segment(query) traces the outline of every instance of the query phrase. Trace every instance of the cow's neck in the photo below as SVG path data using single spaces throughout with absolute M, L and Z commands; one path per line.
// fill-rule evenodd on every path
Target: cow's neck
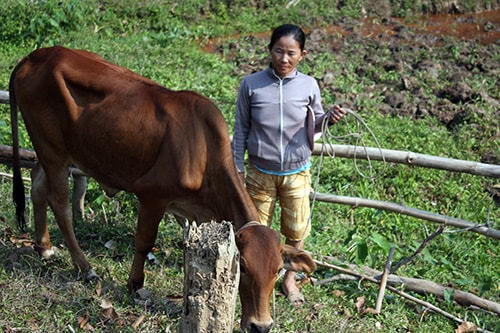
M 222 195 L 215 194 L 217 197 L 217 209 L 219 217 L 226 219 L 232 223 L 237 231 L 248 222 L 253 221 L 258 221 L 259 218 L 257 210 L 245 187 L 241 182 L 237 175 L 231 175 L 223 188 L 219 189 Z

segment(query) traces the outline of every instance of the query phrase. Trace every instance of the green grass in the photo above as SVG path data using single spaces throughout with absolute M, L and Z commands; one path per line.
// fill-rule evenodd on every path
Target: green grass
M 271 1 L 257 1 L 259 8 L 253 8 L 243 1 L 221 2 L 194 0 L 180 2 L 154 0 L 142 2 L 130 1 L 37 1 L 6 0 L 0 6 L 0 90 L 7 90 L 9 76 L 17 61 L 38 46 L 62 45 L 90 50 L 173 89 L 194 89 L 211 98 L 221 109 L 230 127 L 233 122 L 237 88 L 247 65 L 266 65 L 266 49 L 270 29 L 282 22 L 296 22 L 308 30 L 327 25 L 344 16 L 354 18 L 360 13 L 361 1 L 344 1 L 340 8 L 318 1 L 302 1 L 288 9 Z M 90 182 L 86 203 L 86 220 L 76 226 L 77 236 L 94 268 L 102 278 L 101 284 L 86 284 L 79 280 L 55 223 L 51 223 L 52 242 L 62 251 L 52 260 L 42 260 L 29 249 L 33 228 L 29 226 L 27 235 L 21 235 L 15 224 L 10 180 L 2 177 L 0 183 L 0 298 L 0 330 L 23 332 L 64 332 L 69 325 L 79 332 L 152 332 L 176 330 L 183 287 L 182 260 L 182 229 L 167 215 L 161 225 L 156 245 L 159 265 L 146 264 L 146 287 L 154 293 L 149 305 L 127 294 L 126 283 L 132 257 L 137 204 L 132 195 L 122 193 L 113 199 L 105 198 L 96 183 Z M 485 49 L 456 41 L 449 47 L 420 48 L 416 51 L 409 46 L 402 46 L 398 54 L 393 54 L 386 42 L 349 42 L 343 41 L 335 53 L 326 45 L 308 54 L 300 69 L 321 81 L 327 72 L 334 75 L 333 83 L 322 86 L 325 107 L 339 101 L 346 102 L 366 121 L 384 148 L 476 161 L 489 151 L 498 156 L 500 146 L 497 106 L 482 98 L 456 107 L 465 120 L 451 129 L 438 119 L 444 100 L 434 95 L 449 83 L 449 77 L 463 65 L 474 70 L 465 80 L 473 90 L 499 99 L 497 67 L 487 71 L 478 69 Z M 500 210 L 484 188 L 498 185 L 497 179 L 391 164 L 372 163 L 375 173 L 384 172 L 373 180 L 361 177 L 351 159 L 327 158 L 322 165 L 318 191 L 393 202 L 478 223 L 491 222 L 493 228 L 500 229 Z M 350 332 L 454 332 L 458 324 L 388 292 L 381 315 L 360 315 L 356 308 L 357 297 L 365 297 L 366 306 L 374 307 L 377 287 L 367 282 L 338 281 L 322 286 L 304 285 L 307 302 L 302 309 L 292 309 L 281 295 L 277 283 L 274 307 L 275 332 Z M 324 254 L 344 261 L 383 269 L 390 245 L 396 248 L 395 261 L 412 254 L 426 237 L 437 228 L 436 224 L 401 215 L 367 208 L 328 204 L 317 202 L 314 209 L 312 234 L 306 241 L 306 248 L 318 258 Z M 442 233 L 414 261 L 398 270 L 398 274 L 430 280 L 500 302 L 500 261 L 497 241 L 474 233 Z M 380 109 L 385 89 L 398 89 L 402 77 L 411 77 L 432 102 L 429 116 L 417 117 L 410 113 L 382 114 Z M 493 332 L 499 331 L 498 316 L 478 311 L 430 296 L 417 296 Z M 442 64 L 438 79 L 410 67 L 423 59 L 434 59 Z M 10 145 L 9 109 L 0 104 L 0 144 Z M 331 127 L 332 134 L 338 136 L 359 131 L 351 117 L 348 126 Z M 408 63 L 400 72 L 385 67 L 396 55 Z M 333 276 L 337 272 L 321 267 L 312 277 L 319 280 Z M 405 1 L 397 8 L 402 13 L 412 11 L 412 3 Z M 29 148 L 31 144 L 24 130 L 21 134 L 21 146 Z M 357 161 L 360 171 L 368 174 L 370 165 L 363 161 Z M 101 306 L 103 299 L 112 303 L 115 312 L 106 311 Z M 222 51 L 212 53 L 205 51 L 211 41 Z M 112 251 L 103 246 L 112 239 L 117 247 Z M 415 105 L 415 96 L 407 91 L 408 104 Z M 146 316 L 136 329 L 131 327 L 141 315 Z M 370 146 L 374 140 L 364 131 L 363 137 Z M 315 158 L 312 174 L 316 175 L 319 159 Z M 89 326 L 79 329 L 79 321 L 87 321 Z M 0 172 L 10 173 L 9 169 L 1 165 Z M 497 51 L 492 62 L 499 63 Z M 353 145 L 352 139 L 341 141 Z

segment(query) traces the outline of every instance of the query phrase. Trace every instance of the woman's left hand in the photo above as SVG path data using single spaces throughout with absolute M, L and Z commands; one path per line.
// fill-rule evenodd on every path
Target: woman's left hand
M 330 124 L 334 124 L 338 122 L 343 118 L 346 113 L 346 110 L 342 109 L 340 106 L 336 105 L 334 105 L 329 113 L 329 122 Z

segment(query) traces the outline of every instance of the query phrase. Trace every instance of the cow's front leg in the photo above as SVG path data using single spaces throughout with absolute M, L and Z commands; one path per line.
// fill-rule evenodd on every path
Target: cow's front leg
M 127 285 L 130 292 L 132 292 L 142 288 L 144 284 L 144 265 L 147 255 L 153 247 L 157 236 L 158 228 L 160 222 L 163 216 L 165 209 L 165 205 L 155 198 L 145 198 L 139 197 L 139 206 L 138 221 L 135 239 L 135 252 L 129 277 Z

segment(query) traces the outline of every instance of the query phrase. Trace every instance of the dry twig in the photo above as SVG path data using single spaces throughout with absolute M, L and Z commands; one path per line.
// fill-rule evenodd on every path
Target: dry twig
M 447 318 L 451 319 L 460 324 L 465 322 L 467 322 L 447 312 L 428 302 L 419 299 L 413 296 L 390 285 L 387 285 L 387 289 L 401 296 L 425 307 L 429 310 L 442 315 Z M 333 269 L 344 274 L 346 274 L 354 276 L 361 280 L 365 280 L 374 283 L 379 284 L 380 282 L 377 278 L 356 272 L 352 270 L 348 269 L 335 265 L 315 260 L 317 265 Z M 492 333 L 490 331 L 479 328 L 477 328 L 477 332 Z M 314 284 L 325 284 L 321 281 Z M 370 269 L 367 271 L 375 271 Z
M 413 260 L 418 254 L 420 254 L 430 241 L 443 232 L 445 228 L 445 225 L 440 225 L 437 230 L 426 238 L 415 252 L 411 255 L 402 259 L 391 269 L 390 274 L 393 274 L 397 269 Z

